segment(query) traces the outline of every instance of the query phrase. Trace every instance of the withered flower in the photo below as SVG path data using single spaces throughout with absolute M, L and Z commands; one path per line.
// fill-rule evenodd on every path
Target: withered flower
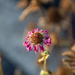
M 68 66 L 67 67 L 71 69 L 73 73 L 74 72 L 75 74 L 75 45 L 73 45 L 71 49 L 69 51 L 65 52 L 61 55 L 66 56 L 68 57 L 66 58 L 64 58 L 63 61 L 64 64 Z

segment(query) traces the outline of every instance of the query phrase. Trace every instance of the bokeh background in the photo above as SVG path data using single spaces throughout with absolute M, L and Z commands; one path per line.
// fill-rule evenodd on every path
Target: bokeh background
M 0 45 L 1 61 L 1 69 L 0 74 L 2 71 L 3 75 L 39 75 L 40 71 L 40 69 L 37 65 L 37 60 L 38 52 L 36 55 L 34 51 L 28 52 L 27 51 L 25 47 L 23 46 L 23 42 L 24 32 L 26 28 L 27 30 L 27 25 L 28 25 L 32 22 L 34 22 L 36 26 L 37 27 L 38 27 L 37 24 L 38 24 L 38 20 L 40 17 L 41 16 L 39 11 L 33 13 L 28 15 L 24 21 L 20 21 L 19 18 L 19 17 L 23 11 L 23 10 L 27 8 L 26 7 L 22 9 L 19 9 L 17 6 L 17 2 L 18 4 L 19 0 L 0 0 Z M 61 53 L 65 51 L 66 49 L 67 51 L 69 47 L 62 47 L 59 51 L 59 48 L 58 47 L 54 47 L 54 48 L 51 55 L 49 59 L 50 59 L 50 65 L 49 70 L 53 73 L 59 66 L 60 65 L 62 64 L 62 58 Z M 72 30 L 73 42 L 75 39 L 75 14 L 73 11 L 71 17 Z M 58 7 L 58 6 L 60 2 L 60 0 L 54 0 L 54 3 L 50 3 L 40 5 L 45 8 L 45 12 L 47 8 L 53 5 L 53 6 Z M 0 75 L 2 75 L 1 73 Z

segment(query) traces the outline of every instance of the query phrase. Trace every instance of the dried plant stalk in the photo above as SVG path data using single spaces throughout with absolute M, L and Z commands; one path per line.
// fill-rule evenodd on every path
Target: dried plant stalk
M 23 21 L 29 13 L 35 12 L 36 11 L 40 9 L 39 4 L 38 6 L 37 0 L 31 0 L 30 4 L 22 13 L 20 17 L 20 20 Z
M 64 51 L 63 56 L 67 56 L 67 60 L 66 58 L 63 59 L 63 63 L 67 65 L 67 67 L 71 69 L 74 74 L 75 72 L 75 46 L 74 44 L 70 51 L 65 52 Z
M 17 4 L 18 9 L 19 8 L 23 8 L 27 6 L 28 4 L 28 0 L 20 0 Z

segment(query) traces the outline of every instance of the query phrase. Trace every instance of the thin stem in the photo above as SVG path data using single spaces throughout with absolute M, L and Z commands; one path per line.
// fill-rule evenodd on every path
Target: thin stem
M 44 60 L 44 70 L 47 70 L 46 66 L 47 68 L 46 61 L 47 60 Z

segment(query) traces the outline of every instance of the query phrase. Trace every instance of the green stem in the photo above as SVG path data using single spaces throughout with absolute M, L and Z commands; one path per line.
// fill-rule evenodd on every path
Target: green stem
M 47 70 L 46 66 L 47 68 L 46 61 L 47 60 L 44 60 L 44 70 Z

